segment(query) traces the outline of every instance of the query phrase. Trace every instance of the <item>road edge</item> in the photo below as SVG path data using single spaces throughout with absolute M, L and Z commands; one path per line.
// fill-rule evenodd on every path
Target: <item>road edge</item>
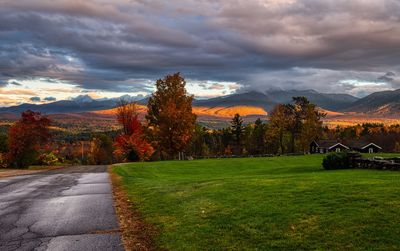
M 134 250 L 147 251 L 158 250 L 155 245 L 154 238 L 157 234 L 157 232 L 153 226 L 144 220 L 141 214 L 134 206 L 133 202 L 130 201 L 128 195 L 124 189 L 122 183 L 122 177 L 112 171 L 113 167 L 111 164 L 108 169 L 112 191 L 114 206 L 118 220 L 123 244 L 126 250 Z
M 34 170 L 26 169 L 12 169 L 6 170 L 5 171 L 6 167 L 3 172 L 0 172 L 0 179 L 5 178 L 28 175 L 37 174 L 49 171 L 61 169 L 71 167 L 69 166 L 51 166 L 41 169 Z

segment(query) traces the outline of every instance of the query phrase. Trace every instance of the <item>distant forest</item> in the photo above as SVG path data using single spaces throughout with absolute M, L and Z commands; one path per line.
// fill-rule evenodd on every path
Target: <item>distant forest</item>
M 83 122 L 72 127 L 60 127 L 46 116 L 30 110 L 23 112 L 20 120 L 14 123 L 3 123 L 0 138 L 1 165 L 22 168 L 34 164 L 40 165 L 71 164 L 109 164 L 117 162 L 201 158 L 213 157 L 278 155 L 289 154 L 308 154 L 311 141 L 318 139 L 353 140 L 363 140 L 375 143 L 382 146 L 384 152 L 400 152 L 400 125 L 389 126 L 381 124 L 368 123 L 356 126 L 329 128 L 323 124 L 322 119 L 327 115 L 305 97 L 294 97 L 290 103 L 275 105 L 266 120 L 258 119 L 253 123 L 245 123 L 239 113 L 231 119 L 229 126 L 221 129 L 208 128 L 199 124 L 192 109 L 193 96 L 187 94 L 185 87 L 186 81 L 177 73 L 156 81 L 156 90 L 148 100 L 147 111 L 144 120 L 139 119 L 138 105 L 134 102 L 120 100 L 116 109 L 115 119 L 119 126 L 110 126 L 108 121 L 94 129 Z

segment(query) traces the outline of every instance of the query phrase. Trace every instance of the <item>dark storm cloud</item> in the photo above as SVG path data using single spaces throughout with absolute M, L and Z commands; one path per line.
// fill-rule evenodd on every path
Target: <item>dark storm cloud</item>
M 48 96 L 50 97 L 46 97 L 42 100 L 47 101 L 51 102 L 49 101 L 54 101 L 58 100 L 54 97 Z
M 22 85 L 18 82 L 16 81 L 12 81 L 8 83 L 11 85 L 18 86 L 20 86 Z
M 392 88 L 396 89 L 400 88 L 400 80 L 399 76 L 398 76 L 394 73 L 389 71 L 389 72 L 386 73 L 378 78 L 379 81 L 382 81 L 388 83 L 392 86 Z
M 31 96 L 30 101 L 35 102 L 40 102 L 41 100 L 41 98 L 37 96 L 33 97 L 32 98 Z
M 396 75 L 396 74 L 392 72 L 388 72 L 386 73 L 382 76 L 381 76 L 377 79 L 380 81 L 390 82 L 394 80 Z
M 16 1 L 3 1 L 0 5 L 0 73 L 0 82 L 13 78 L 43 77 L 69 81 L 85 88 L 118 91 L 150 91 L 151 81 L 171 72 L 181 71 L 188 79 L 240 82 L 248 89 L 264 90 L 272 87 L 293 88 L 311 88 L 327 91 L 345 91 L 349 88 L 339 80 L 354 79 L 367 81 L 379 79 L 395 86 L 394 76 L 386 76 L 385 72 L 397 73 L 400 69 L 400 3 L 395 0 L 349 0 L 311 0 L 219 1 L 108 1 L 23 1 Z

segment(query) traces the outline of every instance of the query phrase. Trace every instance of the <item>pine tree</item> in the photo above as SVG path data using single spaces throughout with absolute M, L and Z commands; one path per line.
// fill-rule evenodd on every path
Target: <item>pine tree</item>
M 243 120 L 240 116 L 239 114 L 235 114 L 231 122 L 231 132 L 233 137 L 234 147 L 234 153 L 240 155 L 241 155 L 243 151 L 242 140 L 244 128 L 243 124 Z

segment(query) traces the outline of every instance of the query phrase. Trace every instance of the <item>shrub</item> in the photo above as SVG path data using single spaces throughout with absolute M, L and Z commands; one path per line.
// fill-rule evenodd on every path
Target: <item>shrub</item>
M 327 170 L 342 169 L 346 169 L 350 168 L 350 153 L 345 151 L 343 152 L 333 152 L 326 155 L 323 160 L 322 164 L 323 168 Z
M 142 161 L 150 159 L 154 152 L 154 150 L 150 143 L 147 140 L 143 131 L 142 125 L 138 118 L 138 114 L 133 114 L 135 115 L 131 115 L 131 118 L 127 120 L 126 124 L 120 122 L 126 130 L 125 134 L 120 135 L 116 138 L 114 146 L 115 148 L 114 154 L 115 154 L 117 160 L 130 161 Z M 121 115 L 123 117 L 127 115 Z
M 114 152 L 117 157 L 121 158 L 125 161 L 142 161 L 150 159 L 154 152 L 154 150 L 152 147 L 144 138 L 140 133 L 138 133 L 131 135 L 121 135 L 117 137 L 115 144 L 116 149 Z
M 4 168 L 8 167 L 8 163 L 7 161 L 6 154 L 0 153 L 0 168 Z
M 43 165 L 50 166 L 52 166 L 58 163 L 59 161 L 58 157 L 52 152 L 48 153 L 45 153 L 40 155 L 39 159 L 39 163 Z

